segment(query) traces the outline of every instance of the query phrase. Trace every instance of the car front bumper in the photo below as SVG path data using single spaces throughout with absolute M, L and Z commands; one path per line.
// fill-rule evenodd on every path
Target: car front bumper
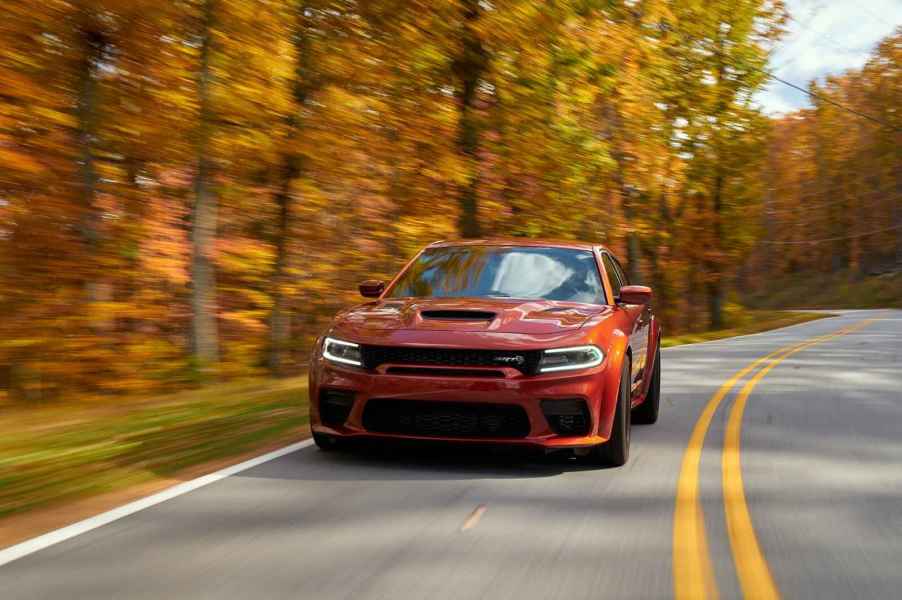
M 607 368 L 607 361 L 594 368 L 578 371 L 526 376 L 511 368 L 500 369 L 504 376 L 488 377 L 433 375 L 399 375 L 387 373 L 389 365 L 370 371 L 335 365 L 320 358 L 315 360 L 310 372 L 310 413 L 312 430 L 316 433 L 341 438 L 415 440 L 463 443 L 517 445 L 541 447 L 549 450 L 590 447 L 607 441 L 615 407 L 619 372 L 611 382 L 612 369 Z M 388 432 L 366 429 L 364 416 L 369 401 L 377 399 L 391 401 L 416 401 L 420 403 L 454 403 L 458 405 L 514 405 L 522 408 L 528 419 L 528 431 L 523 435 L 511 436 L 431 434 Z M 583 400 L 588 411 L 589 430 L 578 435 L 556 433 L 542 408 L 543 400 L 578 400 Z M 353 397 L 347 416 L 339 424 L 335 419 L 323 418 L 321 407 L 322 393 L 336 390 Z

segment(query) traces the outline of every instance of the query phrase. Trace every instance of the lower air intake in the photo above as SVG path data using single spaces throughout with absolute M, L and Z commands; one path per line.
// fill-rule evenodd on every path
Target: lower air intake
M 549 399 L 541 401 L 541 408 L 550 427 L 556 434 L 568 436 L 581 436 L 588 435 L 591 423 L 588 408 L 584 400 L 578 399 Z
M 529 434 L 530 426 L 528 416 L 522 407 L 513 405 L 407 400 L 374 399 L 367 402 L 363 416 L 363 427 L 372 432 L 437 437 L 478 438 L 523 438 Z
M 320 400 L 319 407 L 320 417 L 323 424 L 332 427 L 342 426 L 346 421 L 350 413 L 354 400 L 354 393 L 346 390 L 330 389 L 323 389 L 320 393 Z

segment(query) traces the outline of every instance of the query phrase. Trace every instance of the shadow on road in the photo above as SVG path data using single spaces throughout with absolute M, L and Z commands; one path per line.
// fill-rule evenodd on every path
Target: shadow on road
M 328 453 L 309 448 L 276 462 L 266 464 L 241 474 L 241 477 L 279 478 L 297 480 L 326 481 L 451 480 L 482 479 L 516 479 L 549 477 L 572 471 L 601 470 L 605 468 L 581 462 L 565 452 L 543 455 L 539 452 L 496 447 L 441 444 L 378 444 L 368 443 Z

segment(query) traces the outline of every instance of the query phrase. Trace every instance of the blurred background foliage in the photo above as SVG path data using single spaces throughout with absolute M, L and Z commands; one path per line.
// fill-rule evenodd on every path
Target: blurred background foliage
M 777 118 L 765 116 L 752 97 L 767 79 L 766 61 L 788 18 L 781 0 L 44 0 L 4 0 L 0 16 L 0 396 L 15 403 L 164 391 L 209 380 L 302 372 L 313 339 L 336 310 L 355 300 L 358 280 L 390 276 L 419 246 L 437 239 L 504 235 L 573 238 L 605 243 L 626 260 L 632 279 L 654 286 L 658 311 L 671 334 L 727 327 L 732 304 L 745 296 L 765 298 L 775 282 L 840 272 L 850 281 L 902 262 L 902 113 L 902 32 L 883 41 L 865 67 L 812 87 L 814 107 Z M 856 118 L 844 106 L 880 120 Z

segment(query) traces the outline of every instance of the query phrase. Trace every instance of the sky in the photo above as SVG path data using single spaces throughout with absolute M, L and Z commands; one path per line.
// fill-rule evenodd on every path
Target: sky
M 770 60 L 769 69 L 777 76 L 806 89 L 811 80 L 863 66 L 876 45 L 880 40 L 894 31 L 895 27 L 902 26 L 902 0 L 785 0 L 791 16 L 787 26 L 787 32 L 777 46 Z M 773 81 L 755 97 L 767 113 L 779 114 L 810 106 L 807 95 L 778 82 Z

